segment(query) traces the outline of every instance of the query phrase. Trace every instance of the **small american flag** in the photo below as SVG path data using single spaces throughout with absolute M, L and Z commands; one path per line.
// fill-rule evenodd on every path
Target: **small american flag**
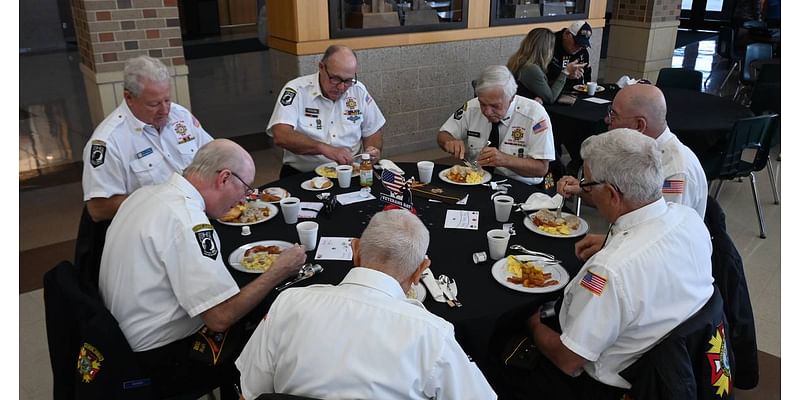
M 392 192 L 399 193 L 405 184 L 406 182 L 402 175 L 396 174 L 388 169 L 383 169 L 381 178 L 384 185 L 387 188 Z
M 662 187 L 662 193 L 669 194 L 679 194 L 683 193 L 684 189 L 684 180 L 665 180 Z
M 538 134 L 545 131 L 548 127 L 547 120 L 543 119 L 533 126 L 533 130 L 534 134 Z
M 601 295 L 604 289 L 607 279 L 588 270 L 582 279 L 580 285 L 588 290 L 595 295 Z

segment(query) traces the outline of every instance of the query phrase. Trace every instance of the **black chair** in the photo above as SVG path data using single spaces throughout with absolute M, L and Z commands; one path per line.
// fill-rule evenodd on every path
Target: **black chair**
M 67 261 L 63 261 L 45 274 L 43 285 L 47 339 L 53 378 L 53 400 L 92 399 L 158 399 L 151 385 L 151 380 L 140 368 L 133 352 L 113 315 L 108 311 L 95 288 L 86 285 L 81 279 L 79 269 Z M 214 388 L 198 387 L 170 400 L 195 400 Z
M 736 49 L 735 42 L 735 29 L 730 26 L 724 26 L 720 28 L 715 52 L 722 58 L 728 60 L 730 67 L 726 76 L 720 86 L 719 86 L 717 94 L 721 94 L 722 90 L 723 89 L 734 72 L 739 67 L 741 60 L 741 56 Z M 708 81 L 713 74 L 709 74 L 704 83 L 707 87 Z M 712 65 L 712 71 L 714 69 Z
M 754 61 L 764 60 L 768 60 L 772 58 L 772 46 L 767 43 L 749 43 L 746 48 L 744 57 L 739 70 L 739 84 L 733 97 L 734 101 L 738 101 L 743 104 L 747 104 L 747 90 L 752 88 L 755 83 L 755 78 L 751 66 Z
M 781 91 L 780 64 L 763 64 L 758 72 L 750 99 L 750 108 L 754 115 L 771 114 L 779 114 L 781 110 Z
M 715 286 L 714 293 L 704 306 L 690 318 L 679 325 L 654 347 L 648 351 L 638 360 L 619 374 L 632 384 L 626 398 L 656 400 L 733 399 L 734 372 L 736 363 L 730 351 L 728 324 L 723 311 L 723 304 L 719 291 Z
M 691 90 L 699 92 L 702 90 L 702 84 L 703 80 L 701 71 L 682 68 L 662 68 L 659 72 L 656 84 L 657 87 L 662 88 L 678 88 Z
M 80 267 L 80 273 L 82 282 L 97 291 L 100 264 L 106 233 L 111 221 L 93 222 L 86 206 L 84 206 L 79 224 L 78 235 L 77 234 L 74 264 Z
M 704 157 L 701 161 L 710 186 L 715 179 L 719 181 L 713 197 L 718 198 L 724 180 L 730 180 L 749 176 L 755 205 L 759 221 L 761 238 L 766 238 L 764 221 L 756 187 L 755 172 L 760 171 L 767 165 L 771 182 L 774 189 L 776 186 L 769 155 L 769 153 L 773 131 L 770 127 L 776 115 L 766 115 L 738 120 L 726 140 L 727 148 L 724 152 Z M 775 204 L 779 204 L 779 198 L 774 190 Z M 747 159 L 743 159 L 743 152 Z

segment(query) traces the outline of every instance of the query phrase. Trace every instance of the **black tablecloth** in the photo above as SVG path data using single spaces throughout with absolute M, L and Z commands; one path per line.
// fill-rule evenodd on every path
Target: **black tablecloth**
M 738 119 L 754 116 L 749 109 L 726 98 L 691 90 L 672 88 L 662 88 L 667 104 L 667 123 L 673 133 L 700 158 L 724 147 L 725 143 L 724 139 Z M 587 95 L 581 94 L 573 106 L 559 104 L 547 105 L 545 107 L 552 121 L 556 141 L 564 144 L 572 159 L 580 160 L 579 152 L 581 143 L 589 136 L 606 131 L 607 127 L 604 121 L 609 104 L 597 104 L 582 100 Z M 612 100 L 618 91 L 610 88 L 601 93 L 597 93 L 596 97 Z
M 431 239 L 428 254 L 432 261 L 431 270 L 436 275 L 447 274 L 457 282 L 459 299 L 464 307 L 452 309 L 444 303 L 437 303 L 429 293 L 423 303 L 427 309 L 454 324 L 457 340 L 485 372 L 486 360 L 490 340 L 498 321 L 518 321 L 544 302 L 558 297 L 562 291 L 545 294 L 533 294 L 518 292 L 500 285 L 491 275 L 492 260 L 479 265 L 473 264 L 472 253 L 479 251 L 488 251 L 486 231 L 502 227 L 502 223 L 496 222 L 492 203 L 489 197 L 493 192 L 490 188 L 482 186 L 458 186 L 442 182 L 437 176 L 439 172 L 450 166 L 436 165 L 432 184 L 462 190 L 469 193 L 468 204 L 464 206 L 430 202 L 426 199 L 415 198 L 414 202 L 418 215 L 430 231 Z M 338 205 L 329 218 L 322 214 L 315 220 L 319 223 L 319 236 L 359 237 L 373 214 L 382 210 L 384 204 L 376 200 L 346 206 Z M 264 240 L 281 240 L 299 242 L 295 225 L 287 225 L 279 215 L 269 221 L 251 226 L 251 236 L 240 236 L 241 228 L 213 222 L 222 242 L 222 254 L 227 266 L 229 254 L 243 244 Z M 509 244 L 522 244 L 530 249 L 547 252 L 557 256 L 572 278 L 579 269 L 579 262 L 574 255 L 574 244 L 579 238 L 550 238 L 533 233 L 523 226 L 523 213 L 513 212 L 509 222 L 513 222 L 517 234 L 511 237 Z M 321 283 L 338 284 L 352 266 L 351 262 L 322 260 L 318 262 L 324 267 L 324 272 L 297 285 L 302 286 Z M 447 209 L 478 210 L 480 214 L 478 230 L 443 229 Z M 300 188 L 300 183 L 314 177 L 314 172 L 285 178 L 262 186 L 281 186 L 303 201 L 318 201 L 315 196 L 318 192 L 308 191 Z M 523 202 L 536 188 L 519 183 L 513 183 L 509 193 L 518 202 Z M 228 268 L 240 286 L 252 281 L 256 275 Z M 274 290 L 254 313 L 262 317 L 277 294 Z M 358 191 L 358 179 L 354 178 L 349 189 L 340 189 L 337 184 L 329 191 L 335 194 Z M 418 175 L 415 163 L 398 163 L 408 176 Z M 371 193 L 376 196 L 385 188 L 376 180 Z M 311 261 L 317 251 L 310 251 L 308 256 Z

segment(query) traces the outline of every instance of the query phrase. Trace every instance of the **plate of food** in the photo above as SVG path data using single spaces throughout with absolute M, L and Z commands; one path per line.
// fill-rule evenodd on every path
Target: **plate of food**
M 564 287 L 570 279 L 566 270 L 559 264 L 540 257 L 529 255 L 514 255 L 498 260 L 491 268 L 492 275 L 501 285 L 517 291 L 528 293 L 546 293 L 556 291 Z
M 228 260 L 230 266 L 235 269 L 243 272 L 252 273 L 262 273 L 271 268 L 272 264 L 282 251 L 287 248 L 293 245 L 285 241 L 265 240 L 242 245 L 231 253 Z
M 578 84 L 573 86 L 573 89 L 579 92 L 584 93 L 588 93 L 588 88 L 586 84 Z M 604 91 L 605 89 L 602 85 L 597 85 L 595 93 L 599 93 Z
M 278 209 L 275 205 L 262 201 L 258 200 L 254 201 L 241 202 L 228 211 L 225 215 L 217 219 L 218 222 L 226 225 L 237 226 L 253 225 L 267 221 L 275 217 L 278 213 Z
M 286 190 L 282 188 L 278 187 L 269 187 L 261 190 L 259 195 L 259 199 L 264 202 L 274 204 L 279 203 L 281 199 L 285 198 L 290 197 L 290 193 Z
M 320 165 L 314 169 L 317 175 L 331 179 L 336 179 L 337 177 L 336 166 L 339 165 L 335 162 L 331 162 Z M 358 176 L 358 169 L 360 166 L 357 162 L 352 163 L 353 168 L 353 172 L 352 177 Z
M 426 289 L 424 287 L 421 283 L 412 284 L 412 285 L 406 293 L 406 297 L 410 299 L 415 299 L 421 302 L 425 300 L 427 293 Z
M 316 177 L 301 183 L 301 188 L 311 191 L 320 191 L 327 190 L 333 187 L 333 182 L 329 178 L 325 177 Z
M 588 232 L 589 226 L 587 222 L 581 218 L 565 212 L 562 213 L 562 218 L 557 218 L 555 213 L 546 209 L 542 209 L 524 219 L 524 223 L 525 227 L 534 232 L 546 236 L 560 238 L 572 238 L 580 236 Z
M 459 185 L 478 185 L 491 181 L 492 174 L 484 170 L 477 170 L 464 166 L 456 165 L 450 168 L 440 171 L 439 176 L 440 179 L 448 183 Z

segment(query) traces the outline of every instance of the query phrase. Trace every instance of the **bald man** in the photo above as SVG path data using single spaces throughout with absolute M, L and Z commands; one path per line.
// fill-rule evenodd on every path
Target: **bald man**
M 357 80 L 357 57 L 349 47 L 334 44 L 327 49 L 318 65 L 319 72 L 300 77 L 289 82 L 284 86 L 267 127 L 267 134 L 274 139 L 276 145 L 283 148 L 283 165 L 280 176 L 284 177 L 314 170 L 318 165 L 334 161 L 340 164 L 351 164 L 355 154 L 369 153 L 373 159 L 380 157 L 382 146 L 382 128 L 386 120 L 364 85 Z

